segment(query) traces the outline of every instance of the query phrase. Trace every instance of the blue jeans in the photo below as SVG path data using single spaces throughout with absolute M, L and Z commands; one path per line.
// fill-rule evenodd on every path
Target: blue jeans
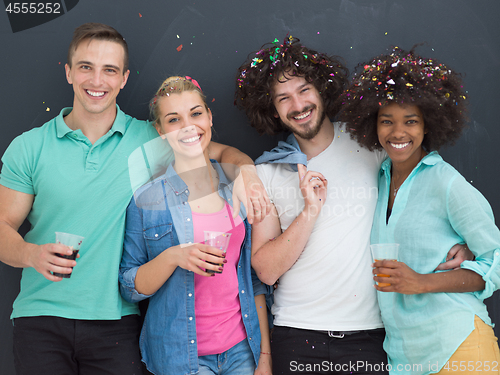
M 255 364 L 252 352 L 246 338 L 242 341 L 223 353 L 203 356 L 198 356 L 199 364 L 199 375 L 221 375 L 225 374 L 238 375 L 253 375 L 255 368 Z

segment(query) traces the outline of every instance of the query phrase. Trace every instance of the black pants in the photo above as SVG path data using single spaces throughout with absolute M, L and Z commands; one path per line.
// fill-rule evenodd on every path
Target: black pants
M 142 375 L 141 359 L 139 349 L 139 316 L 133 315 L 124 317 L 120 320 L 76 320 L 45 316 L 20 318 L 14 319 L 14 329 L 13 333 L 15 366 L 17 375 L 110 375 Z
M 273 367 L 273 375 L 292 374 L 370 374 L 383 375 L 388 374 L 387 367 L 387 356 L 383 349 L 383 343 L 385 336 L 385 329 L 368 330 L 346 335 L 342 338 L 329 337 L 328 333 L 280 326 L 275 326 L 272 334 L 271 343 Z

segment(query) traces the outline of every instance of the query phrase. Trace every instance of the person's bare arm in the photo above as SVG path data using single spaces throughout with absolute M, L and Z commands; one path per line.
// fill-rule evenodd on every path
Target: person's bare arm
M 68 247 L 63 245 L 48 243 L 50 244 L 37 245 L 26 242 L 17 231 L 28 215 L 32 207 L 34 196 L 29 194 L 23 193 L 0 185 L 0 261 L 1 261 L 13 267 L 23 268 L 32 267 L 49 280 L 54 281 L 59 281 L 63 278 L 52 275 L 52 272 L 67 274 L 72 273 L 72 267 L 76 266 L 76 261 L 58 257 L 55 253 L 71 255 L 73 251 Z
M 210 276 L 215 275 L 203 271 L 202 268 L 215 271 L 219 270 L 219 264 L 228 262 L 224 259 L 225 255 L 223 251 L 214 247 L 202 244 L 193 244 L 191 245 L 179 245 L 171 247 L 165 250 L 152 260 L 140 266 L 135 277 L 135 288 L 139 294 L 152 295 L 167 281 L 178 266 L 182 268 L 203 276 Z M 209 264 L 207 261 L 211 262 L 216 264 Z
M 261 221 L 271 211 L 271 204 L 264 187 L 258 176 L 252 159 L 234 147 L 220 144 L 215 142 L 211 142 L 209 148 L 209 157 L 223 164 L 227 164 L 236 165 L 242 173 L 237 175 L 231 176 L 235 181 L 233 196 L 233 210 L 236 216 L 239 212 L 240 203 L 244 204 L 247 210 L 247 217 L 250 224 Z
M 299 176 L 302 176 L 300 186 L 306 204 L 303 210 L 286 230 L 282 234 L 277 212 L 274 206 L 270 214 L 259 223 L 252 225 L 252 265 L 260 280 L 269 285 L 273 285 L 279 277 L 285 273 L 297 260 L 304 249 L 315 224 L 317 218 L 326 199 L 327 182 L 319 172 L 306 171 L 306 166 L 299 165 Z
M 254 164 L 252 160 L 249 156 L 235 148 L 227 145 L 225 145 L 211 141 L 209 147 L 209 157 L 216 160 L 220 163 L 224 163 L 236 165 L 240 167 L 244 165 L 252 165 Z
M 265 296 L 266 295 L 262 294 L 255 297 L 255 302 L 260 326 L 261 338 L 261 344 L 260 348 L 261 352 L 257 368 L 255 370 L 254 375 L 271 375 L 272 373 L 271 344 L 270 346 L 270 333 L 268 321 L 267 310 Z
M 391 260 L 382 260 L 373 263 L 374 267 L 373 271 L 374 275 L 381 274 L 388 275 L 391 277 L 384 277 L 374 276 L 374 281 L 385 283 L 390 283 L 391 285 L 383 287 L 375 286 L 376 289 L 383 292 L 395 292 L 403 294 L 411 294 L 434 293 L 447 292 L 451 293 L 472 292 L 483 290 L 485 286 L 485 282 L 481 276 L 474 271 L 463 269 L 427 274 L 421 274 L 416 272 L 404 263 Z

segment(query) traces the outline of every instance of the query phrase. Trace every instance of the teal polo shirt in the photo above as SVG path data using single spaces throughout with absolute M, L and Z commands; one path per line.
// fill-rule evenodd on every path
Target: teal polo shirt
M 118 287 L 118 273 L 122 252 L 126 208 L 132 196 L 131 178 L 129 174 L 129 156 L 140 147 L 159 136 L 151 124 L 133 118 L 123 113 L 117 106 L 117 116 L 110 130 L 92 145 L 80 130 L 72 130 L 64 123 L 64 116 L 71 112 L 72 108 L 66 108 L 54 119 L 17 137 L 10 145 L 2 158 L 3 165 L 0 177 L 0 184 L 14 190 L 34 195 L 34 202 L 28 217 L 32 227 L 25 237 L 26 242 L 38 244 L 55 243 L 55 231 L 72 233 L 85 237 L 81 246 L 79 259 L 70 279 L 54 282 L 47 280 L 33 268 L 23 268 L 20 292 L 14 303 L 12 318 L 31 316 L 54 316 L 75 319 L 104 320 L 118 319 L 122 316 L 138 313 L 137 307 L 121 299 Z M 168 165 L 173 155 L 167 143 L 163 141 L 165 159 L 162 165 Z

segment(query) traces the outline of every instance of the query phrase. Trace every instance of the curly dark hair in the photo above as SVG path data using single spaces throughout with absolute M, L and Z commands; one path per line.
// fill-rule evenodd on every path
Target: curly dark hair
M 360 64 L 356 68 L 352 83 L 344 92 L 339 99 L 342 107 L 339 119 L 347 123 L 346 129 L 358 143 L 372 151 L 376 149 L 382 149 L 377 137 L 377 120 L 379 108 L 392 103 L 414 105 L 418 106 L 423 115 L 424 125 L 427 132 L 422 143 L 423 148 L 429 151 L 436 150 L 446 144 L 453 144 L 459 138 L 467 120 L 466 112 L 467 98 L 464 91 L 461 76 L 446 66 L 431 58 L 423 58 L 414 52 L 416 45 L 408 52 L 394 46 L 391 54 L 377 56 L 369 62 Z
M 244 110 L 250 120 L 250 124 L 261 134 L 268 134 L 273 135 L 287 130 L 282 124 L 279 118 L 275 117 L 276 111 L 273 104 L 271 90 L 275 82 L 279 79 L 290 79 L 286 76 L 300 76 L 311 82 L 319 92 L 322 98 L 326 115 L 332 118 L 336 116 L 340 108 L 340 104 L 337 100 L 347 83 L 348 71 L 341 62 L 341 58 L 320 53 L 302 46 L 299 39 L 287 36 L 281 45 L 277 39 L 272 43 L 265 44 L 259 51 L 250 54 L 244 64 L 239 67 L 236 82 L 235 105 Z

